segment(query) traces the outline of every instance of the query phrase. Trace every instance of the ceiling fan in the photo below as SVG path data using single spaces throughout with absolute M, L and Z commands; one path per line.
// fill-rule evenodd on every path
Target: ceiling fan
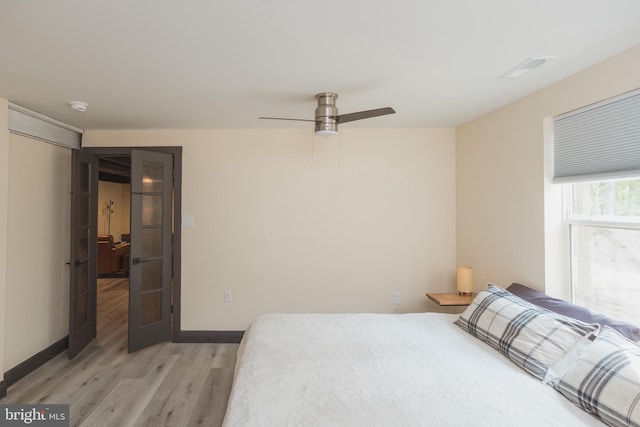
M 332 92 L 324 92 L 315 95 L 318 105 L 315 111 L 315 119 L 300 119 L 272 117 L 259 117 L 259 119 L 280 120 L 287 120 L 315 122 L 315 134 L 322 136 L 329 136 L 337 134 L 338 124 L 359 120 L 396 113 L 394 109 L 390 107 L 381 108 L 339 115 L 336 105 L 337 94 Z

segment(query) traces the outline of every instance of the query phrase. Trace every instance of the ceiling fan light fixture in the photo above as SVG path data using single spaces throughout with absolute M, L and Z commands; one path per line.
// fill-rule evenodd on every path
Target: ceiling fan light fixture
M 338 123 L 336 119 L 338 112 L 336 105 L 337 94 L 332 92 L 325 92 L 315 95 L 318 105 L 315 111 L 315 131 L 316 135 L 327 137 L 333 135 L 337 134 Z
M 338 134 L 337 130 L 325 129 L 321 129 L 323 130 L 317 130 L 315 131 L 315 135 L 325 138 L 335 136 Z
M 326 137 L 332 136 L 338 134 L 338 125 L 344 123 L 396 113 L 393 108 L 387 107 L 370 110 L 360 111 L 353 113 L 343 114 L 339 114 L 336 105 L 337 94 L 333 92 L 323 92 L 315 95 L 318 104 L 315 112 L 315 116 L 313 120 L 307 119 L 272 117 L 259 117 L 259 119 L 278 120 L 286 120 L 297 121 L 314 122 L 314 130 L 316 135 Z

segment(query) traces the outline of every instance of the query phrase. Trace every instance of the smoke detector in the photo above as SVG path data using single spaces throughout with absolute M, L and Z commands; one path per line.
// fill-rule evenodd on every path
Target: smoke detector
M 80 101 L 71 101 L 69 103 L 72 109 L 73 109 L 80 112 L 84 112 L 87 110 L 88 106 L 88 104 L 84 102 Z

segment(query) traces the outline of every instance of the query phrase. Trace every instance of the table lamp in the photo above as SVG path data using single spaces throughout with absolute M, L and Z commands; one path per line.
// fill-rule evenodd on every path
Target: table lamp
M 457 290 L 459 295 L 471 294 L 473 289 L 472 284 L 472 268 L 469 266 L 457 266 Z

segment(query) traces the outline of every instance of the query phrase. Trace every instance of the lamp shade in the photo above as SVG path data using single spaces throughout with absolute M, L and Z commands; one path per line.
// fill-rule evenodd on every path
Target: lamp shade
M 469 266 L 457 266 L 457 289 L 458 293 L 468 293 L 468 294 L 472 293 L 472 268 Z

